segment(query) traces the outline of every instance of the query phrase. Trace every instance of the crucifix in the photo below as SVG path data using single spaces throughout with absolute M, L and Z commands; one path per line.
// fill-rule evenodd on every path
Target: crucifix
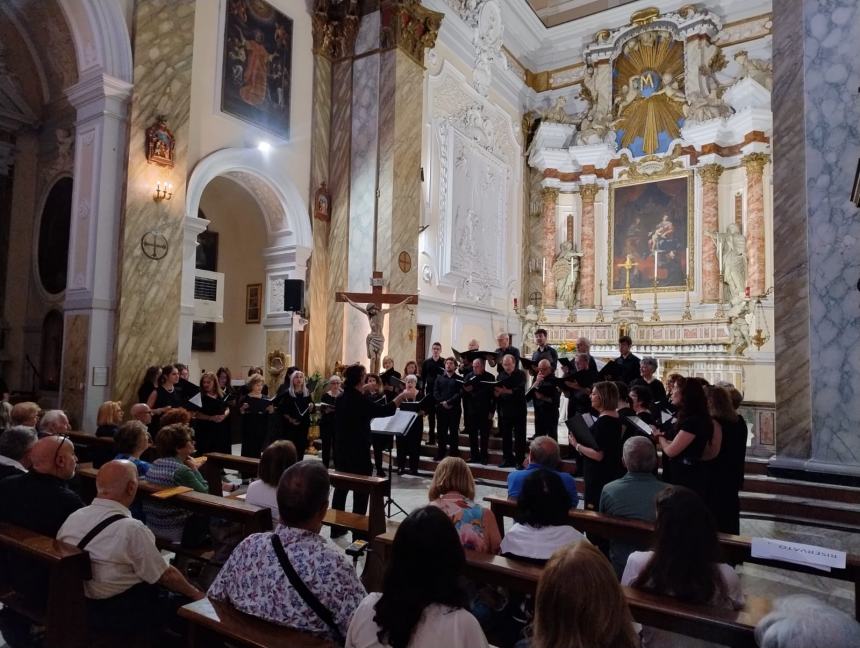
M 383 332 L 384 319 L 386 314 L 408 304 L 418 304 L 418 296 L 413 294 L 383 293 L 382 288 L 384 282 L 382 272 L 374 270 L 371 280 L 372 289 L 371 293 L 335 292 L 335 302 L 346 303 L 366 315 L 371 329 L 366 338 L 367 354 L 370 364 L 370 373 L 379 373 L 380 359 L 385 343 Z M 383 309 L 382 304 L 393 304 L 393 306 Z M 358 302 L 368 302 L 363 308 Z
M 619 268 L 623 268 L 626 272 L 625 285 L 625 289 L 622 301 L 622 306 L 631 306 L 633 303 L 630 282 L 630 272 L 633 268 L 638 266 L 638 263 L 632 261 L 631 255 L 627 254 L 625 263 L 617 265 Z

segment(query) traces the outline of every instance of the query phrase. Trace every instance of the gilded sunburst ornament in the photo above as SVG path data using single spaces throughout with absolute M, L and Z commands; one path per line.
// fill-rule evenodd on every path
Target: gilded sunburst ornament
M 647 31 L 626 43 L 614 66 L 613 99 L 615 122 L 621 148 L 629 148 L 636 153 L 651 154 L 666 149 L 671 141 L 679 136 L 684 117 L 684 108 L 686 101 L 684 86 L 684 47 L 682 42 L 675 40 L 669 32 L 659 31 Z

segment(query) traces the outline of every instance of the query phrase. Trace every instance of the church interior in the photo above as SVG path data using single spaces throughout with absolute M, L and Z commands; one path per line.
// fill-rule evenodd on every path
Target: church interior
M 555 438 L 554 470 L 578 487 L 567 522 L 611 560 L 616 540 L 659 555 L 659 511 L 633 524 L 612 523 L 594 477 L 608 462 L 609 446 L 570 422 L 576 415 L 601 420 L 612 380 L 621 403 L 630 387 L 675 384 L 643 408 L 654 473 L 673 488 L 691 487 L 711 507 L 707 483 L 725 481 L 729 424 L 713 414 L 723 393 L 738 396 L 729 420 L 742 422 L 732 523 L 725 528 L 713 507 L 723 558 L 747 599 L 726 611 L 707 598 L 690 603 L 617 575 L 637 646 L 819 646 L 777 642 L 755 627 L 780 611 L 782 596 L 806 595 L 827 608 L 817 616 L 831 645 L 860 645 L 860 6 L 852 0 L 4 0 L 0 2 L 0 468 L 37 474 L 39 450 L 48 437 L 56 447 L 52 471 L 65 445 L 75 445 L 77 475 L 69 483 L 84 503 L 101 501 L 127 420 L 143 420 L 153 467 L 164 461 L 158 420 L 171 409 L 184 409 L 197 446 L 194 456 L 179 455 L 201 484 L 148 481 L 138 465 L 134 503 L 122 511 L 145 522 L 149 499 L 165 485 L 187 490 L 168 495 L 195 517 L 226 521 L 242 550 L 253 533 L 289 526 L 280 499 L 290 469 L 274 480 L 272 518 L 245 500 L 250 478 L 263 478 L 264 450 L 273 440 L 290 440 L 294 459 L 320 460 L 335 490 L 328 517 L 320 518 L 327 546 L 355 555 L 362 594 L 381 591 L 398 559 L 397 527 L 427 504 L 451 454 L 469 460 L 467 500 L 506 538 L 522 525 L 510 485 L 522 468 L 539 464 L 533 438 Z M 193 590 L 211 593 L 172 614 L 182 627 L 166 635 L 184 645 L 433 645 L 418 625 L 404 642 L 361 643 L 355 621 L 308 627 L 214 600 L 234 557 L 188 556 L 149 527 L 165 562 L 178 566 Z M 49 595 L 35 616 L 3 568 L 16 554 L 99 575 L 4 511 L 5 480 L 0 470 L 0 646 L 101 646 L 86 617 L 100 598 L 76 571 L 51 581 Z M 520 565 L 503 550 L 483 559 L 464 541 L 469 592 L 525 596 L 531 644 L 560 647 L 540 610 L 559 553 Z M 431 399 L 394 445 L 325 401 L 342 381 L 349 392 L 357 364 L 378 384 L 387 407 Z M 471 639 L 449 644 L 513 646 L 510 607 L 482 616 L 475 597 L 466 606 L 481 625 Z M 684 430 L 694 382 L 724 451 L 689 458 L 703 434 Z M 4 429 L 35 428 L 31 450 L 4 461 Z M 438 393 L 451 355 L 457 417 Z M 344 457 L 342 435 L 374 441 L 357 446 L 360 457 Z M 619 440 L 616 478 L 635 473 Z M 17 419 L 19 404 L 35 403 L 42 421 Z M 25 616 L 31 633 L 22 640 L 16 626 Z M 65 416 L 64 430 L 51 431 L 57 411 Z M 104 418 L 107 404 L 117 403 L 119 418 Z M 259 384 L 268 409 L 254 408 Z M 404 380 L 415 373 L 419 398 Z M 696 440 L 677 451 L 679 434 Z M 266 420 L 248 425 L 249 410 Z M 514 370 L 502 368 L 513 348 Z M 503 382 L 523 372 L 525 384 Z

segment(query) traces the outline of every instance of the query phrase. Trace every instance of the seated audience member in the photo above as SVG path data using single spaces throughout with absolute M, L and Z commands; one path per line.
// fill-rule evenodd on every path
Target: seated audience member
M 180 407 L 172 407 L 166 409 L 159 419 L 159 430 L 169 425 L 180 424 L 186 426 L 190 426 L 192 418 L 189 411 Z
M 174 610 L 158 604 L 161 586 L 195 601 L 204 598 L 205 594 L 190 584 L 178 569 L 168 564 L 156 547 L 154 535 L 142 522 L 131 517 L 129 507 L 134 500 L 138 486 L 137 468 L 130 461 L 114 460 L 101 467 L 96 478 L 97 495 L 91 504 L 72 513 L 59 530 L 57 539 L 86 550 L 91 558 L 92 578 L 84 583 L 90 627 L 103 630 L 121 631 L 131 637 L 148 634 L 170 620 Z
M 667 486 L 653 474 L 657 459 L 653 443 L 647 437 L 637 436 L 627 440 L 623 447 L 622 460 L 628 473 L 623 477 L 607 484 L 602 491 L 599 506 L 599 512 L 613 516 L 650 522 L 656 519 L 656 497 Z M 619 578 L 623 572 L 629 556 L 636 548 L 626 543 L 618 541 L 610 541 L 609 558 Z
M 36 432 L 33 428 L 24 426 L 14 426 L 0 435 L 0 479 L 26 473 L 32 464 L 30 454 L 38 438 Z
M 562 548 L 555 552 L 543 570 L 537 587 L 533 633 L 530 648 L 636 648 L 640 645 L 626 600 L 609 563 L 601 552 L 587 541 Z
M 585 536 L 567 524 L 570 505 L 570 497 L 557 474 L 548 470 L 538 470 L 530 473 L 523 482 L 521 492 L 517 500 L 517 521 L 506 534 L 501 543 L 502 554 L 544 562 L 560 547 L 583 540 Z
M 4 400 L 5 401 L 0 401 L 0 435 L 1 435 L 12 426 L 12 406 L 9 402 Z
M 142 422 L 144 425 L 149 426 L 152 421 L 152 412 L 148 405 L 144 403 L 137 403 L 130 408 L 130 419 Z
M 295 446 L 291 441 L 283 440 L 278 440 L 269 445 L 263 452 L 259 463 L 258 474 L 259 479 L 252 482 L 248 487 L 245 501 L 249 504 L 270 508 L 274 527 L 279 521 L 277 491 L 280 479 L 284 471 L 297 462 L 297 454 Z
M 61 436 L 50 436 L 38 440 L 30 450 L 31 469 L 25 473 L 0 480 L 0 520 L 53 538 L 71 513 L 85 506 L 79 496 L 69 488 L 67 483 L 74 475 L 77 461 L 72 442 Z M 48 575 L 47 568 L 25 557 L 17 557 L 14 562 L 9 563 L 7 574 L 14 590 L 26 600 L 38 605 L 47 600 Z M 31 646 L 30 634 L 31 624 L 29 620 L 5 607 L 0 614 L 0 630 L 9 646 Z
M 192 429 L 186 425 L 179 423 L 163 427 L 156 436 L 155 443 L 160 458 L 155 461 L 147 472 L 147 482 L 166 488 L 185 486 L 202 493 L 208 493 L 208 486 L 198 469 L 198 464 L 191 456 L 195 450 Z M 187 510 L 165 504 L 144 500 L 144 509 L 147 519 L 147 524 L 157 537 L 188 547 L 199 546 L 204 542 L 209 520 L 200 516 L 192 516 Z
M 149 448 L 151 440 L 146 424 L 138 420 L 133 420 L 125 423 L 120 426 L 114 439 L 117 453 L 115 459 L 120 460 L 127 460 L 133 463 L 137 469 L 138 476 L 142 478 L 146 476 L 152 464 L 139 458 Z
M 123 412 L 121 403 L 117 401 L 107 401 L 100 406 L 97 413 L 97 422 L 96 437 L 115 437 L 116 433 L 123 420 Z
M 860 624 L 849 615 L 808 595 L 792 595 L 775 600 L 771 612 L 760 620 L 755 630 L 755 639 L 760 648 L 833 648 L 845 646 L 860 646 Z
M 623 573 L 621 584 L 673 597 L 688 603 L 740 609 L 744 603 L 740 580 L 730 565 L 720 562 L 720 547 L 715 523 L 703 500 L 693 490 L 678 486 L 669 486 L 658 495 L 656 503 L 656 521 L 653 551 L 631 553 Z M 718 645 L 645 626 L 642 630 L 642 645 L 648 648 L 658 648 L 680 646 L 693 648 Z
M 495 518 L 489 509 L 482 506 L 474 501 L 475 493 L 474 479 L 466 462 L 457 457 L 446 457 L 436 467 L 428 494 L 430 503 L 440 508 L 451 520 L 458 532 L 462 544 L 464 548 L 492 554 L 498 553 L 501 540 L 500 532 Z
M 11 425 L 21 425 L 35 428 L 37 426 L 41 409 L 37 403 L 26 401 L 17 403 L 12 407 L 11 416 Z
M 559 446 L 555 440 L 546 436 L 538 436 L 533 439 L 529 446 L 529 465 L 523 470 L 519 470 L 509 473 L 507 480 L 508 498 L 517 498 L 521 491 L 523 482 L 529 474 L 539 469 L 549 470 L 558 475 L 570 497 L 571 503 L 571 508 L 576 508 L 578 501 L 578 494 L 575 479 L 569 474 L 558 470 L 561 461 Z
M 327 469 L 318 461 L 306 460 L 294 464 L 284 472 L 279 482 L 277 497 L 281 524 L 275 531 L 250 535 L 235 548 L 208 591 L 209 597 L 230 602 L 238 610 L 274 623 L 338 639 L 346 635 L 350 620 L 366 593 L 346 555 L 325 540 L 320 534 L 323 519 L 328 509 L 330 483 Z M 332 627 L 311 609 L 291 583 L 283 566 L 288 560 L 297 576 L 327 610 Z
M 434 648 L 438 646 L 449 648 L 478 648 L 488 646 L 487 641 L 476 618 L 468 611 L 467 597 L 461 582 L 465 564 L 465 555 L 456 532 L 445 514 L 434 506 L 425 506 L 412 512 L 398 527 L 391 550 L 391 557 L 386 567 L 381 593 L 371 593 L 361 602 L 352 618 L 346 640 L 346 648 Z
M 62 435 L 66 434 L 72 429 L 65 413 L 61 410 L 49 410 L 44 412 L 39 420 L 38 429 L 38 435 L 41 437 L 56 435 Z

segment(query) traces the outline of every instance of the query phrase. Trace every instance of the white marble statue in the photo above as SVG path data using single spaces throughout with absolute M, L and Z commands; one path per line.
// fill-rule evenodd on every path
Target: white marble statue
M 593 107 L 582 121 L 579 127 L 579 131 L 575 136 L 575 145 L 613 144 L 615 140 L 613 128 L 613 122 L 610 112 L 597 107 Z
M 534 305 L 528 304 L 526 308 L 526 313 L 523 317 L 522 332 L 522 342 L 523 352 L 530 355 L 533 346 L 534 332 L 537 328 L 538 316 L 537 310 Z
M 749 77 L 767 89 L 772 91 L 773 85 L 773 71 L 771 63 L 762 59 L 756 59 L 750 58 L 748 52 L 741 50 L 735 53 L 734 58 L 739 67 L 738 79 Z
M 730 320 L 729 329 L 732 336 L 732 348 L 735 354 L 740 355 L 748 348 L 751 342 L 749 314 L 749 300 L 743 300 L 738 306 L 734 313 L 729 314 Z
M 567 308 L 571 306 L 576 295 L 580 268 L 580 260 L 584 253 L 575 251 L 570 241 L 564 241 L 561 245 L 561 249 L 552 266 L 552 275 L 556 286 L 557 308 Z
M 559 96 L 543 114 L 543 121 L 562 124 L 568 124 L 572 122 L 572 119 L 565 109 L 566 103 L 567 101 L 565 96 Z
M 716 245 L 719 265 L 723 278 L 728 290 L 728 295 L 724 295 L 724 300 L 730 304 L 737 304 L 744 300 L 747 276 L 746 238 L 739 230 L 735 223 L 730 223 L 724 233 L 716 232 L 709 232 L 705 234 L 713 239 Z
M 713 71 L 708 65 L 699 65 L 697 79 L 698 89 L 691 93 L 689 106 L 685 106 L 685 114 L 690 122 L 702 122 L 712 119 L 726 117 L 731 114 L 731 109 L 719 96 L 719 84 Z

